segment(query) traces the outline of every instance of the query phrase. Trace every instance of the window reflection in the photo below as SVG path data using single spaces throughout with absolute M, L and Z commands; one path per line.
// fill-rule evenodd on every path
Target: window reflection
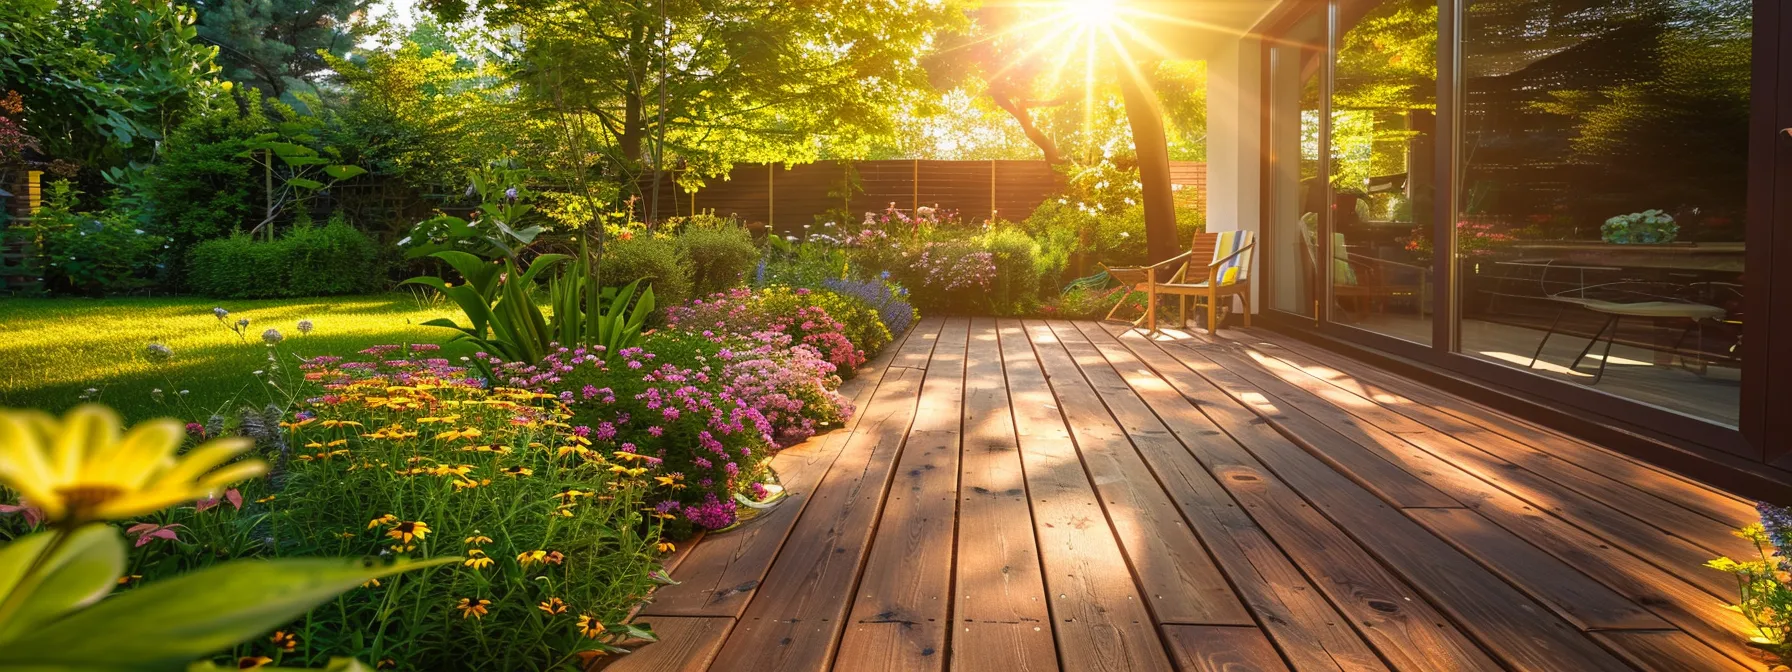
M 1437 6 L 1434 0 L 1391 0 L 1386 2 L 1345 4 L 1339 17 L 1340 33 L 1330 101 L 1331 214 L 1334 232 L 1328 250 L 1332 265 L 1333 320 L 1408 340 L 1429 344 L 1431 337 L 1430 216 L 1435 189 Z
M 1738 414 L 1751 13 L 1748 0 L 1467 0 L 1464 7 L 1456 239 L 1461 285 L 1461 349 L 1467 353 L 1732 426 Z

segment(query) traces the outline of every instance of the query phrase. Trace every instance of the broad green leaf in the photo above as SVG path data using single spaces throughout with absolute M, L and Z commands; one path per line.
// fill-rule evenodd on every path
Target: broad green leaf
M 31 627 L 50 621 L 70 611 L 97 601 L 109 594 L 116 586 L 125 566 L 125 543 L 117 530 L 110 525 L 95 523 L 77 529 L 38 567 L 36 585 L 16 585 L 15 589 L 30 590 L 21 607 L 4 622 L 0 622 L 0 644 L 26 634 Z M 39 532 L 9 544 L 0 553 L 1 573 L 15 575 L 19 564 L 29 564 L 55 534 L 50 532 Z M 0 585 L 17 581 L 0 575 Z M 0 590 L 0 595 L 8 594 L 12 590 Z M 14 547 L 21 547 L 21 553 L 14 553 Z
M 317 181 L 304 178 L 299 178 L 295 177 L 287 180 L 288 184 L 294 186 L 306 189 L 315 190 L 321 189 L 326 185 Z
M 338 180 L 346 180 L 366 173 L 368 171 L 360 166 L 350 165 L 328 165 L 323 170 L 332 177 Z
M 320 157 L 282 154 L 277 155 L 286 165 L 293 166 L 304 166 L 323 165 L 328 163 L 328 160 Z
M 458 556 L 376 566 L 337 559 L 298 559 L 237 561 L 150 583 L 34 630 L 31 636 L 0 647 L 0 667 L 58 667 L 69 670 L 177 669 L 191 661 L 261 635 L 288 622 L 316 606 L 367 581 L 415 569 L 455 562 Z

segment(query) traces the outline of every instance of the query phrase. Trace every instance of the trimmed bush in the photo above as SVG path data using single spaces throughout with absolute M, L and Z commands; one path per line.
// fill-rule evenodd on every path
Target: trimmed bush
M 700 295 L 719 292 L 744 283 L 754 268 L 759 256 L 759 250 L 753 243 L 749 231 L 732 220 L 708 219 L 717 221 L 714 225 L 697 226 L 689 222 L 677 238 L 679 252 L 688 259 L 693 270 L 693 291 Z
M 378 247 L 372 240 L 339 218 L 333 218 L 328 225 L 321 227 L 300 226 L 273 242 L 258 241 L 241 234 L 200 243 L 189 253 L 187 285 L 195 293 L 218 298 L 281 298 L 365 293 L 378 290 L 384 282 Z
M 676 239 L 637 235 L 629 238 L 614 240 L 607 244 L 598 264 L 598 279 L 603 285 L 620 287 L 636 280 L 645 280 L 645 284 L 651 284 L 657 303 L 664 306 L 679 305 L 692 296 L 693 272 L 690 260 L 684 256 Z
M 991 310 L 998 315 L 1015 315 L 1030 313 L 1038 304 L 1039 275 L 1039 245 L 1023 231 L 1015 228 L 1000 228 L 983 235 L 981 242 L 985 250 L 990 253 L 996 271 L 990 289 Z

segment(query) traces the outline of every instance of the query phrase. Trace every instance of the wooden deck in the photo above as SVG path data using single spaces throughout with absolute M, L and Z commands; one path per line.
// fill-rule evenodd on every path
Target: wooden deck
M 1728 531 L 1755 520 L 1751 504 L 1739 498 L 1279 335 L 1256 330 L 1156 339 L 1098 323 L 932 318 L 922 323 L 842 389 L 861 409 L 849 427 L 782 451 L 773 462 L 794 498 L 739 530 L 706 537 L 680 554 L 669 585 L 640 613 L 663 637 L 607 669 L 762 671 L 990 670 L 997 672 L 1160 670 L 1766 670 L 1744 645 L 1746 624 L 1724 604 L 1736 591 L 1730 577 L 1701 567 L 1712 556 L 1753 552 Z

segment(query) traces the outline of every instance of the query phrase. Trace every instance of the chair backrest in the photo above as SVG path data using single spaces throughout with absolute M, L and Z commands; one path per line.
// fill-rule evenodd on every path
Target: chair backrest
M 1209 264 L 1224 259 L 1225 263 L 1216 270 L 1215 276 L 1218 285 L 1229 285 L 1249 280 L 1255 248 L 1246 249 L 1241 253 L 1237 252 L 1254 243 L 1255 233 L 1251 231 L 1225 231 L 1221 232 L 1205 232 L 1196 234 L 1191 244 L 1191 275 L 1199 272 L 1195 269 L 1203 269 Z M 1190 281 L 1206 279 L 1191 277 Z
M 1335 285 L 1344 286 L 1356 286 L 1359 281 L 1356 274 L 1355 268 L 1350 262 L 1345 234 L 1335 232 L 1333 236 L 1332 254 L 1333 272 L 1333 281 Z M 1316 233 L 1309 228 L 1304 230 L 1303 236 L 1310 263 L 1316 263 L 1313 253 L 1316 243 L 1315 239 Z

